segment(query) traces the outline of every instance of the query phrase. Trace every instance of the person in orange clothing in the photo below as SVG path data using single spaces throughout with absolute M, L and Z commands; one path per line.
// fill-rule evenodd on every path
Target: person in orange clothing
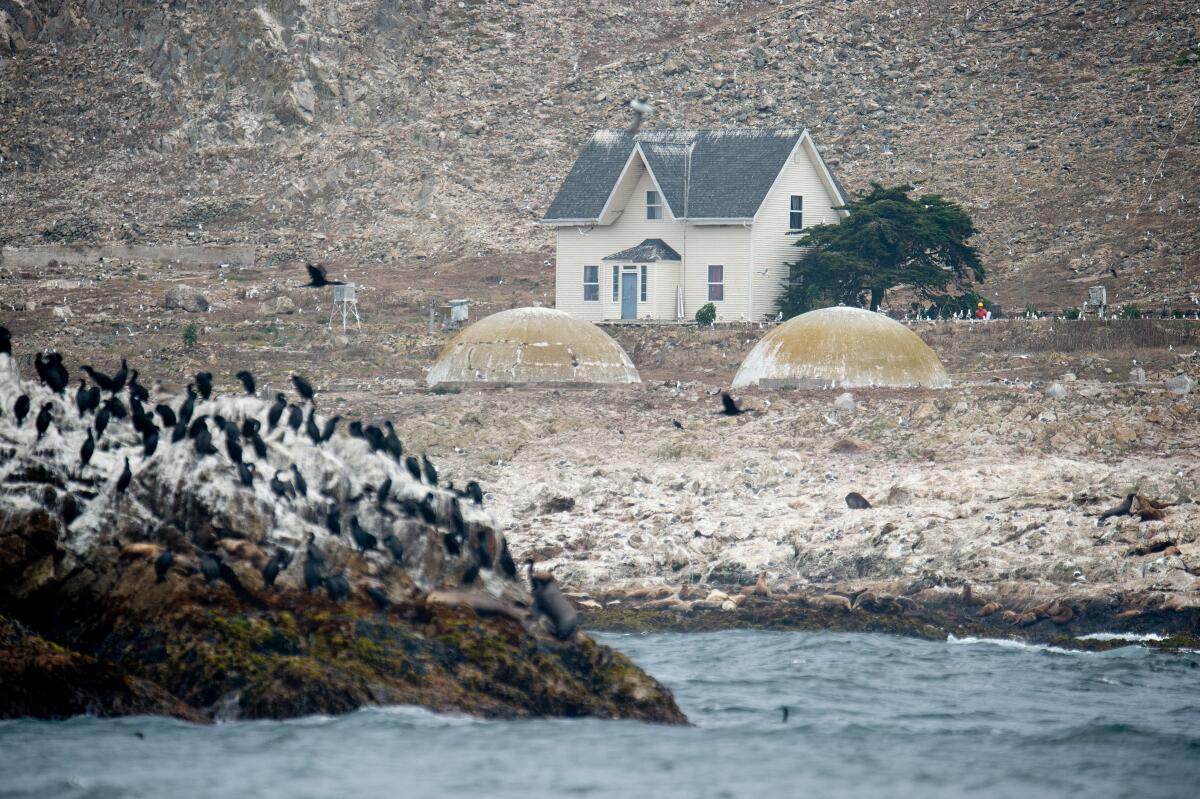
M 990 316 L 984 306 L 984 302 L 979 302 L 975 311 L 975 318 L 979 320 L 985 320 Z

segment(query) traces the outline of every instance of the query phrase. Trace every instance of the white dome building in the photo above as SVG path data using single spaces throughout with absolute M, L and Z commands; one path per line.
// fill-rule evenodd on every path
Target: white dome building
M 640 383 L 640 377 L 631 360 L 619 344 L 596 325 L 551 308 L 529 307 L 507 310 L 491 315 L 462 330 L 446 344 L 427 374 L 427 384 L 470 382 L 530 383 Z
M 877 386 L 943 388 L 951 383 L 939 357 L 912 331 L 886 316 L 859 308 L 833 307 L 809 312 L 791 319 L 767 333 L 745 358 L 732 382 L 733 387 L 855 388 Z

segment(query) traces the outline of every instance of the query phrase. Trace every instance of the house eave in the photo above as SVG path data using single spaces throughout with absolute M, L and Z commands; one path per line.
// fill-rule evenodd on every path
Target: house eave
M 706 218 L 693 218 L 680 220 L 697 226 L 739 225 L 749 224 L 754 222 L 754 217 L 710 217 Z
M 599 224 L 599 220 L 594 218 L 590 219 L 564 219 L 556 218 L 554 219 L 546 219 L 540 220 L 539 224 L 550 227 L 564 227 L 588 225 L 591 226 Z

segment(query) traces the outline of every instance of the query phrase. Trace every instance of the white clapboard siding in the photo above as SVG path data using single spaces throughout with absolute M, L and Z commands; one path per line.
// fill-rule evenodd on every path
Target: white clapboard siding
M 804 251 L 794 246 L 797 235 L 787 235 L 791 195 L 803 196 L 803 227 L 838 222 L 838 215 L 832 208 L 840 203 L 821 179 L 810 140 L 804 138 L 799 143 L 759 210 L 754 223 L 754 278 L 753 319 L 760 319 L 775 313 L 777 299 L 788 276 L 787 263 L 797 261 Z
M 646 191 L 656 190 L 652 178 L 637 158 L 630 171 L 637 171 L 638 177 L 625 196 L 613 196 L 612 205 L 623 210 L 611 225 L 557 228 L 556 285 L 556 307 L 580 318 L 596 321 L 620 318 L 620 301 L 612 302 L 611 273 L 612 262 L 600 261 L 604 257 L 639 244 L 646 239 L 659 238 L 680 252 L 684 225 L 674 220 L 664 203 L 662 219 L 646 220 Z M 676 266 L 672 265 L 650 264 L 647 303 L 638 302 L 638 318 L 651 314 L 656 318 L 675 319 Z M 600 302 L 583 302 L 583 266 L 592 264 L 600 266 Z

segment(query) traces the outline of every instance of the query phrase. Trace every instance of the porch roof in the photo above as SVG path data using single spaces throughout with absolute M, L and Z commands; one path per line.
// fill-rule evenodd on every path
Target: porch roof
M 603 261 L 621 261 L 635 263 L 641 263 L 661 261 L 680 261 L 681 257 L 676 251 L 662 240 L 656 239 L 647 239 L 637 246 L 626 249 L 602 258 Z

